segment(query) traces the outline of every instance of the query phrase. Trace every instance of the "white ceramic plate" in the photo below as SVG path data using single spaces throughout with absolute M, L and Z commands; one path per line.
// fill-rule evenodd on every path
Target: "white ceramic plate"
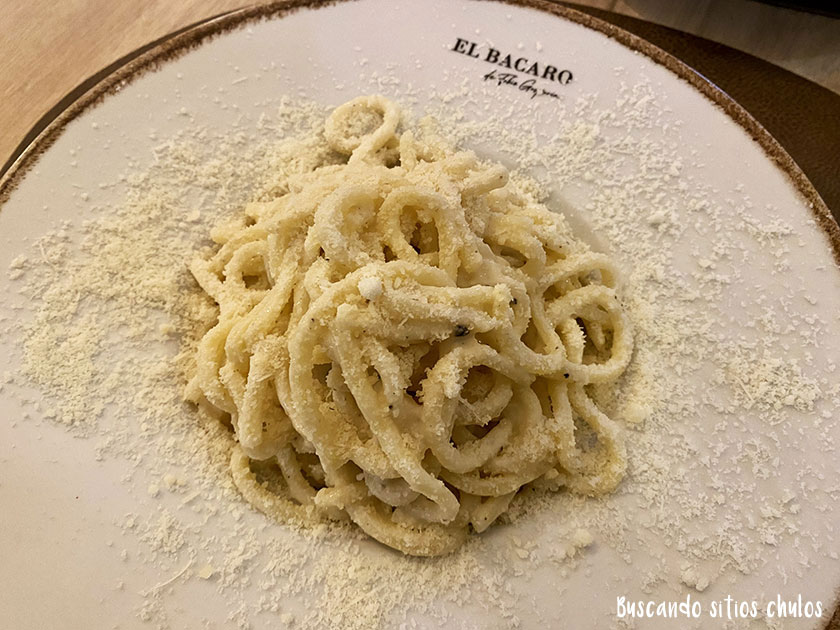
M 690 620 L 636 619 L 634 627 L 725 627 L 711 616 L 713 601 L 757 601 L 759 611 L 777 597 L 822 603 L 823 618 L 786 618 L 783 628 L 820 628 L 834 609 L 840 577 L 837 536 L 840 427 L 834 359 L 840 355 L 840 281 L 822 204 L 790 163 L 786 174 L 767 153 L 774 145 L 750 120 L 736 122 L 708 98 L 715 90 L 684 70 L 682 78 L 650 57 L 600 31 L 535 8 L 483 1 L 359 0 L 285 12 L 278 8 L 241 14 L 192 30 L 144 56 L 93 90 L 51 127 L 0 184 L 7 196 L 0 213 L 0 268 L 6 271 L 21 254 L 31 256 L 33 240 L 67 219 L 76 223 L 93 208 L 120 207 L 127 192 L 120 174 L 150 169 L 159 144 L 206 128 L 218 134 L 260 134 L 262 114 L 272 113 L 285 95 L 333 107 L 359 94 L 382 92 L 422 114 L 427 108 L 461 115 L 463 124 L 494 118 L 505 124 L 466 138 L 472 148 L 512 165 L 526 156 L 526 171 L 550 179 L 551 204 L 565 212 L 592 243 L 613 252 L 631 281 L 639 327 L 657 338 L 651 347 L 662 376 L 664 406 L 640 428 L 630 429 L 631 473 L 619 493 L 594 507 L 559 498 L 556 509 L 493 530 L 477 558 L 492 564 L 509 557 L 511 567 L 494 590 L 476 585 L 472 601 L 438 603 L 450 627 L 509 627 L 518 617 L 523 627 L 597 628 L 617 624 L 617 599 L 700 601 L 702 617 Z M 183 496 L 148 496 L 155 463 L 96 456 L 107 433 L 81 440 L 19 401 L 25 387 L 10 384 L 0 392 L 0 537 L 0 617 L 8 628 L 145 628 L 152 624 L 175 627 L 234 627 L 246 618 L 256 627 L 282 627 L 293 619 L 260 609 L 262 556 L 241 561 L 251 583 L 237 582 L 235 597 L 214 578 L 195 578 L 208 548 L 194 541 L 153 559 L 139 527 L 127 527 L 124 515 L 154 523 L 163 505 L 177 518 L 203 513 L 180 503 Z M 589 528 L 597 542 L 570 563 L 561 560 L 572 528 Z M 2 279 L 6 317 L 26 319 L 15 279 Z M 304 593 L 288 599 L 299 628 L 319 599 Z M 255 513 L 243 514 L 267 539 L 294 536 Z M 20 356 L 14 333 L 2 336 L 2 350 L 13 378 Z M 348 600 L 367 601 L 372 585 L 388 589 L 387 576 L 344 593 Z M 164 586 L 151 603 L 147 593 L 186 566 L 193 548 L 198 554 L 185 574 Z M 209 520 L 197 537 L 222 536 L 223 521 Z M 175 350 L 158 339 L 148 340 L 164 359 Z M 371 544 L 360 549 L 372 562 L 386 551 Z M 509 609 L 477 601 L 495 591 Z M 230 550 L 212 556 L 216 566 L 236 558 Z M 410 611 L 407 620 L 425 624 L 429 615 Z M 649 47 L 665 64 L 680 66 Z

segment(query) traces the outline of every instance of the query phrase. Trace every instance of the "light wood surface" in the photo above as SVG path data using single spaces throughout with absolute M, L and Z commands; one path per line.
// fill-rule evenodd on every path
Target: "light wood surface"
M 70 91 L 93 74 L 130 52 L 173 31 L 210 17 L 251 4 L 248 0 L 145 0 L 138 2 L 112 0 L 2 0 L 0 28 L 0 166 L 6 160 L 36 121 Z M 840 20 L 771 6 L 752 0 L 569 0 L 574 3 L 612 11 L 667 26 L 731 46 L 776 64 L 840 93 Z M 836 616 L 829 628 L 840 630 L 840 616 Z
M 0 165 L 4 162 L 35 122 L 68 92 L 92 74 L 133 50 L 174 30 L 211 16 L 249 4 L 246 0 L 146 0 L 139 2 L 110 0 L 4 0 L 0 30 Z M 611 10 L 669 26 L 714 40 L 751 53 L 791 70 L 840 93 L 840 20 L 768 6 L 749 0 L 575 0 L 580 4 Z

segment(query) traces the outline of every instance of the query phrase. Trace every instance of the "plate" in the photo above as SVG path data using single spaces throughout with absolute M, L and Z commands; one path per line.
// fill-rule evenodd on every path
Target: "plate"
M 272 5 L 224 16 L 168 40 L 103 80 L 48 127 L 0 182 L 3 354 L 8 357 L 0 396 L 0 497 L 5 558 L 0 568 L 0 609 L 10 627 L 421 627 L 685 627 L 781 623 L 786 628 L 822 628 L 836 605 L 840 571 L 836 540 L 840 393 L 835 371 L 840 342 L 840 282 L 837 229 L 821 200 L 779 146 L 736 105 L 680 63 L 632 36 L 579 14 L 547 4 L 474 1 L 358 0 L 351 2 Z M 512 522 L 496 526 L 462 553 L 436 560 L 414 561 L 344 533 L 295 531 L 273 523 L 237 500 L 223 471 L 225 439 L 189 416 L 171 369 L 178 345 L 169 322 L 179 299 L 165 290 L 187 276 L 181 262 L 202 243 L 215 214 L 237 208 L 271 177 L 271 147 L 331 107 L 365 93 L 383 93 L 419 116 L 432 112 L 461 144 L 537 178 L 550 206 L 565 214 L 585 240 L 615 257 L 623 271 L 628 307 L 637 331 L 637 356 L 616 414 L 627 427 L 629 474 L 615 495 L 594 501 L 566 495 L 523 501 Z M 135 278 L 137 292 L 109 295 L 108 277 Z

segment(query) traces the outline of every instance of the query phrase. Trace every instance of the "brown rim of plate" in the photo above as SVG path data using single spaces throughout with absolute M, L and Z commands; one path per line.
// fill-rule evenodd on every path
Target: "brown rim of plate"
M 82 83 L 37 121 L 27 136 L 31 141 L 18 147 L 13 158 L 0 172 L 0 208 L 25 174 L 61 134 L 66 124 L 110 95 L 116 93 L 146 72 L 154 70 L 214 37 L 241 26 L 250 21 L 279 17 L 304 8 L 321 8 L 352 0 L 276 0 L 271 2 L 228 12 L 183 28 L 150 43 L 123 57 Z M 489 0 L 534 9 L 577 23 L 606 35 L 632 50 L 640 52 L 690 84 L 743 128 L 759 145 L 770 159 L 784 172 L 810 208 L 818 224 L 828 236 L 836 264 L 840 265 L 840 228 L 816 189 L 793 159 L 778 142 L 751 114 L 711 81 L 669 53 L 641 38 L 610 23 L 574 9 L 545 0 Z M 835 619 L 840 617 L 840 602 L 835 602 Z
M 60 135 L 66 124 L 110 94 L 116 93 L 135 79 L 196 47 L 205 41 L 254 20 L 278 17 L 303 8 L 320 8 L 351 0 L 277 0 L 229 12 L 184 28 L 130 53 L 70 92 L 60 103 L 41 118 L 27 136 L 32 138 L 30 142 L 16 151 L 17 155 L 0 173 L 0 205 L 6 201 L 23 176 Z M 642 53 L 690 84 L 743 128 L 761 147 L 769 158 L 778 165 L 807 203 L 819 225 L 828 237 L 836 263 L 840 265 L 840 230 L 823 199 L 793 159 L 778 142 L 751 114 L 711 81 L 675 57 L 647 41 L 607 22 L 571 8 L 543 0 L 494 0 L 502 3 L 535 9 L 566 19 L 602 33 L 631 49 Z
M 142 47 L 118 60 L 79 85 L 37 121 L 0 172 L 0 205 L 6 201 L 23 176 L 60 135 L 67 123 L 109 95 L 117 92 L 136 78 L 187 52 L 207 40 L 254 20 L 278 17 L 303 8 L 320 8 L 351 0 L 276 0 L 269 3 L 232 11 L 183 28 Z M 640 52 L 686 81 L 713 103 L 721 108 L 751 136 L 786 175 L 807 203 L 819 225 L 826 234 L 836 263 L 840 265 L 840 230 L 823 199 L 804 173 L 780 144 L 751 114 L 711 81 L 675 57 L 647 41 L 610 23 L 582 12 L 544 0 L 494 0 L 503 3 L 536 9 L 579 24 L 606 35 L 634 51 Z
M 303 8 L 320 8 L 351 0 L 276 0 L 269 3 L 236 10 L 188 26 L 140 48 L 120 59 L 78 86 L 42 117 L 27 135 L 31 141 L 18 147 L 12 160 L 0 172 L 0 204 L 6 201 L 23 176 L 60 135 L 67 123 L 109 95 L 117 92 L 136 78 L 187 52 L 207 40 L 254 20 L 278 17 Z M 634 51 L 640 52 L 686 81 L 720 108 L 744 129 L 782 170 L 807 203 L 819 225 L 828 237 L 836 263 L 840 265 L 840 230 L 823 199 L 793 159 L 768 131 L 746 110 L 712 82 L 675 57 L 647 41 L 610 23 L 568 7 L 545 0 L 494 0 L 503 3 L 531 8 L 577 23 L 606 35 Z

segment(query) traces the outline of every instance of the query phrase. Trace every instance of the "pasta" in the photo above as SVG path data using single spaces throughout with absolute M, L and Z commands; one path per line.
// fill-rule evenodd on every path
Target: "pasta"
M 543 486 L 596 496 L 614 489 L 625 473 L 625 453 L 620 426 L 600 410 L 593 390 L 614 384 L 631 360 L 632 333 L 615 291 L 616 273 L 610 259 L 574 239 L 564 219 L 516 188 L 503 166 L 483 162 L 426 129 L 403 130 L 399 107 L 381 96 L 365 96 L 336 108 L 325 122 L 323 159 L 291 172 L 273 200 L 250 204 L 239 217 L 213 229 L 214 250 L 192 262 L 191 271 L 203 290 L 219 305 L 218 321 L 199 342 L 186 398 L 214 410 L 230 424 L 237 437 L 230 464 L 236 486 L 251 504 L 276 519 L 299 522 L 349 518 L 374 539 L 410 555 L 429 556 L 450 553 L 465 541 L 470 531 L 482 532 L 507 510 L 512 498 L 524 487 Z

